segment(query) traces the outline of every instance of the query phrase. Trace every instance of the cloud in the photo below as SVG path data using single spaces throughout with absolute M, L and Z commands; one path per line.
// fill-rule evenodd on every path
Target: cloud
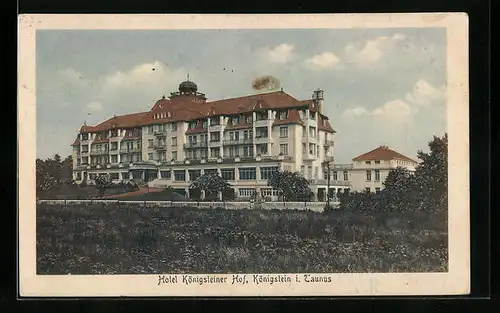
M 367 41 L 360 47 L 356 47 L 356 45 L 352 43 L 346 45 L 345 50 L 346 57 L 350 63 L 355 63 L 359 65 L 363 65 L 378 62 L 385 55 L 394 48 L 395 44 L 399 41 L 406 39 L 405 35 L 401 34 L 396 34 L 392 36 L 381 36 Z
M 432 85 L 425 80 L 420 78 L 415 84 L 412 91 L 406 94 L 405 98 L 408 102 L 424 106 L 428 106 L 432 104 L 438 103 L 445 100 L 445 87 L 437 88 Z
M 343 114 L 344 117 L 356 117 L 368 115 L 371 113 L 365 108 L 359 106 L 351 109 L 346 109 Z
M 86 107 L 89 111 L 94 112 L 102 111 L 103 109 L 103 107 L 101 103 L 97 101 L 92 101 L 87 104 Z
M 310 58 L 305 61 L 306 65 L 311 69 L 331 69 L 339 66 L 341 61 L 334 53 L 330 52 L 324 52 L 322 53 L 314 56 Z
M 265 48 L 261 50 L 261 55 L 264 60 L 271 63 L 286 63 L 290 61 L 292 57 L 294 46 L 289 44 L 280 44 L 272 49 L 268 48 Z
M 135 66 L 127 71 L 118 71 L 108 75 L 103 78 L 103 83 L 102 88 L 105 90 L 110 90 L 135 88 L 136 89 L 141 86 L 147 85 L 152 86 L 164 85 L 166 80 L 170 80 L 174 79 L 178 82 L 185 78 L 186 73 L 184 73 L 179 70 L 174 71 L 169 69 L 159 61 L 152 62 L 144 63 Z
M 372 114 L 375 116 L 380 117 L 388 118 L 394 121 L 405 120 L 412 115 L 412 110 L 409 104 L 402 100 L 398 99 L 396 100 L 388 101 L 382 106 L 373 110 Z
M 360 106 L 346 109 L 343 113 L 343 117 L 348 119 L 365 117 L 380 118 L 389 119 L 393 122 L 402 121 L 406 121 L 411 116 L 413 112 L 411 106 L 403 100 L 397 99 L 386 102 L 385 104 L 370 111 L 364 107 Z

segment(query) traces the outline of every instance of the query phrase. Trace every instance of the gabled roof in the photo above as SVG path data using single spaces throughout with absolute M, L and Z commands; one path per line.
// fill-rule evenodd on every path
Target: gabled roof
M 385 161 L 394 160 L 401 160 L 405 161 L 418 163 L 418 162 L 393 150 L 390 149 L 386 146 L 380 146 L 380 147 L 354 158 L 353 161 L 364 161 L 381 160 Z

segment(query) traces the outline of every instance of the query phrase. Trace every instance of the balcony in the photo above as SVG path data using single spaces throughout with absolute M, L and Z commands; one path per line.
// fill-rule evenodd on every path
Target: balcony
M 167 135 L 167 131 L 165 130 L 157 130 L 159 131 L 154 131 L 154 135 L 159 137 L 163 137 Z
M 187 149 L 193 149 L 206 147 L 208 146 L 208 142 L 189 142 L 185 144 L 184 143 L 184 148 Z
M 125 147 L 127 148 L 121 148 L 120 151 L 121 154 L 132 153 L 136 153 L 141 152 L 141 148 L 129 148 Z
M 348 170 L 353 168 L 353 165 L 351 164 L 335 164 L 330 168 L 335 169 L 344 170 Z
M 255 139 L 255 143 L 258 144 L 263 143 L 267 143 L 272 141 L 272 138 L 267 135 L 269 134 L 264 134 L 262 135 L 256 135 Z
M 90 153 L 90 155 L 105 155 L 109 153 L 109 151 L 107 150 L 91 150 Z
M 226 145 L 244 145 L 253 144 L 253 139 L 251 138 L 245 138 L 241 139 L 237 139 L 239 140 L 231 139 L 227 139 L 223 141 L 223 144 Z
M 351 183 L 348 181 L 338 181 L 330 180 L 330 187 L 333 188 L 336 186 L 351 186 Z M 326 179 L 310 179 L 308 180 L 311 185 L 325 185 L 325 187 L 328 183 L 328 180 Z
M 118 148 L 114 148 L 116 149 L 111 149 L 110 148 L 109 153 L 115 155 L 113 154 L 118 154 L 119 152 Z
M 304 136 L 302 142 L 304 143 L 308 142 L 306 143 L 316 143 L 317 141 L 316 137 L 312 136 Z
M 167 145 L 165 144 L 157 144 L 153 146 L 154 150 L 163 151 L 167 149 Z
M 306 153 L 304 154 L 303 155 L 303 160 L 309 160 L 307 161 L 317 160 L 318 156 L 315 154 L 310 153 Z
M 325 140 L 323 144 L 323 145 L 328 147 L 330 146 L 334 146 L 334 141 L 332 140 Z

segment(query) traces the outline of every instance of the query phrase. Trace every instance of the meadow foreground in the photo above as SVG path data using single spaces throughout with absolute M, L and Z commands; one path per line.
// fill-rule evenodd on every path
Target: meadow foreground
M 294 210 L 284 211 L 204 209 L 194 208 L 144 208 L 139 204 L 125 204 L 59 205 L 37 204 L 37 274 L 155 274 L 160 273 L 179 274 L 192 273 L 286 273 L 409 272 L 438 272 L 447 271 L 448 261 L 446 213 L 434 213 L 418 214 L 379 213 L 374 215 L 344 212 L 320 213 Z

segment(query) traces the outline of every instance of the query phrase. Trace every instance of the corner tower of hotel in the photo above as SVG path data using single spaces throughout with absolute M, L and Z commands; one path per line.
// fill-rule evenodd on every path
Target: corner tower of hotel
M 177 92 L 172 92 L 168 98 L 164 96 L 153 105 L 150 111 L 117 116 L 111 118 L 95 126 L 82 125 L 73 145 L 73 177 L 77 184 L 85 180 L 91 183 L 98 174 L 107 173 L 114 182 L 133 179 L 140 180 L 157 187 L 170 186 L 179 192 L 186 193 L 191 182 L 204 173 L 216 172 L 231 184 L 239 198 L 249 198 L 255 190 L 264 196 L 275 197 L 277 192 L 267 186 L 267 178 L 279 168 L 300 173 L 310 180 L 314 194 L 324 193 L 327 183 L 322 165 L 324 161 L 333 161 L 333 151 L 335 131 L 323 111 L 324 106 L 323 91 L 319 89 L 313 92 L 311 99 L 298 100 L 282 90 L 222 100 L 208 101 L 206 96 L 198 91 L 198 86 L 188 79 L 180 84 Z M 347 181 L 333 181 L 331 187 L 336 190 L 350 187 Z

